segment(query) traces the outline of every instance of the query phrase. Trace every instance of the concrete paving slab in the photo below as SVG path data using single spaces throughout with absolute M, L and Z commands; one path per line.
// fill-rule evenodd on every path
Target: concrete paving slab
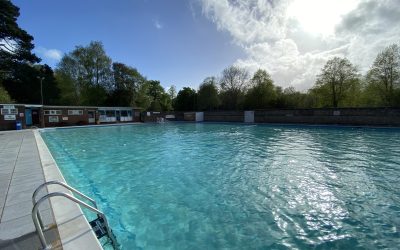
M 13 205 L 18 203 L 22 201 L 24 202 L 27 201 L 31 201 L 32 199 L 32 194 L 31 192 L 21 191 L 23 192 L 12 193 L 7 195 L 7 205 Z M 37 195 L 37 200 L 41 197 L 42 197 L 47 193 L 45 189 L 42 189 Z
M 12 174 L 10 173 L 8 174 L 0 174 L 0 182 L 2 182 L 6 180 L 11 180 L 11 178 Z
M 9 239 L 16 238 L 29 233 L 34 232 L 35 232 L 35 228 L 33 223 L 32 222 L 32 218 L 31 214 L 29 214 L 15 219 L 3 222 L 0 225 L 0 239 L 4 240 Z M 52 213 L 50 209 L 42 210 L 41 214 L 44 224 L 53 224 L 53 218 Z
M 42 181 L 38 181 L 33 180 L 35 181 L 31 181 L 24 183 L 22 183 L 18 185 L 14 185 L 9 187 L 8 193 L 14 193 L 18 192 L 25 191 L 33 193 L 36 188 L 41 184 L 44 182 Z
M 31 202 L 21 201 L 23 202 L 19 202 L 12 205 L 8 205 L 8 203 L 4 208 L 3 213 L 1 221 L 2 223 L 11 220 L 28 215 L 31 215 L 32 210 L 33 206 L 32 202 Z M 46 210 L 50 208 L 50 203 L 46 200 L 42 205 L 41 203 L 39 210 L 42 211 Z
M 15 181 L 22 181 L 28 179 L 33 179 L 41 177 L 44 178 L 44 175 L 41 173 L 30 173 L 26 175 L 22 175 L 14 176 L 14 178 L 12 179 L 13 183 Z
M 40 163 L 40 157 L 37 148 L 35 136 L 31 130 L 21 131 L 2 133 L 2 149 L 0 153 L 0 203 L 1 207 L 0 214 L 0 243 L 5 240 L 14 239 L 21 236 L 35 231 L 31 215 L 33 205 L 31 199 L 32 194 L 35 188 L 44 182 L 44 177 L 43 170 Z M 48 217 L 47 221 L 54 223 L 49 201 L 43 203 L 40 209 Z M 45 188 L 43 191 L 46 192 Z
M 26 177 L 24 178 L 20 178 L 17 180 L 13 178 L 10 184 L 10 186 L 20 185 L 23 184 L 33 182 L 40 181 L 44 182 L 44 176 L 38 175 L 28 175 L 23 177 Z

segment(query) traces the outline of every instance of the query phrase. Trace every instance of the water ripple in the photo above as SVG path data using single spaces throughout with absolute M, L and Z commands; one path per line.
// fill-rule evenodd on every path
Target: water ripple
M 124 249 L 367 249 L 396 249 L 400 244 L 400 192 L 397 187 L 400 180 L 400 130 L 357 128 L 251 126 L 219 124 L 173 124 L 169 125 L 144 125 L 71 129 L 46 131 L 43 136 L 68 182 L 100 200 L 100 206 L 109 215 L 111 224 Z

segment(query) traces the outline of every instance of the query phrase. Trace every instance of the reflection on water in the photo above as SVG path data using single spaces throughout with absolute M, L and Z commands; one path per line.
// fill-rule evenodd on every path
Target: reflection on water
M 124 249 L 311 249 L 383 248 L 396 249 L 400 243 L 400 192 L 397 187 L 400 180 L 400 130 L 388 130 L 337 128 L 258 126 L 207 124 L 161 124 L 129 126 L 58 130 L 45 132 L 43 136 L 59 165 L 68 182 L 96 198 L 100 203 L 100 207 L 109 215 L 112 226 Z

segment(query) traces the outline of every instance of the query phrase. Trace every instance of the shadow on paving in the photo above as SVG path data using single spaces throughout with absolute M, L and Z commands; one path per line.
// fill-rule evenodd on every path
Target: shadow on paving
M 42 249 L 39 238 L 36 232 L 30 233 L 17 238 L 9 240 L 0 240 L 0 250 L 35 250 Z M 45 231 L 45 238 L 47 242 L 52 244 L 52 249 L 61 250 L 62 248 L 58 231 L 56 226 L 55 226 Z

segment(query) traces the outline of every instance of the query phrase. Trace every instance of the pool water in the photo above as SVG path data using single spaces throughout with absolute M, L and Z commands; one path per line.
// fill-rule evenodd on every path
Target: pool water
M 169 124 L 150 124 L 47 130 L 42 135 L 68 183 L 96 199 L 108 218 L 122 249 L 351 249 L 398 249 L 400 241 L 400 130 L 386 129 L 277 126 L 262 125 L 173 123 Z

